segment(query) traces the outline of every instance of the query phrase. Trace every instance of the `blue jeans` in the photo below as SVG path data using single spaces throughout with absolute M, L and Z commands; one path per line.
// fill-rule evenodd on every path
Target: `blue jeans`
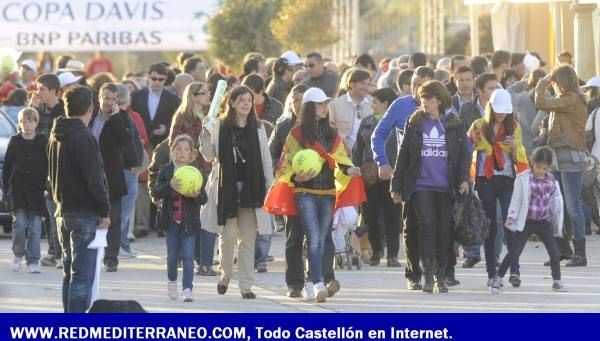
M 583 177 L 583 172 L 560 172 L 561 183 L 562 183 L 564 200 L 573 228 L 574 240 L 576 241 L 585 240 L 585 219 L 580 197 L 581 197 L 581 192 Z
M 50 233 L 48 237 L 48 243 L 49 245 L 48 254 L 53 254 L 54 258 L 59 259 L 62 257 L 62 253 L 61 244 L 59 240 L 59 234 L 56 221 L 55 215 L 56 209 L 56 205 L 51 198 L 45 198 L 46 205 L 49 215 L 48 219 L 50 226 Z
M 497 201 L 500 201 L 502 222 L 504 222 L 506 218 L 512 195 L 514 183 L 514 178 L 505 176 L 494 176 L 490 179 L 483 177 L 477 177 L 476 187 L 484 208 L 486 215 L 490 220 L 490 232 L 488 237 L 484 243 L 484 249 L 486 261 L 486 270 L 489 278 L 493 278 L 497 274 L 496 249 L 498 239 L 497 232 L 500 228 L 506 234 L 507 240 L 507 247 L 510 253 L 514 243 L 515 233 L 504 229 L 503 225 L 499 225 L 499 220 L 497 214 Z M 511 266 L 511 274 L 520 274 L 519 269 L 518 254 Z
M 168 229 L 166 234 L 167 250 L 167 273 L 169 281 L 177 281 L 177 268 L 179 256 L 181 255 L 183 264 L 183 272 L 182 285 L 184 290 L 193 288 L 194 262 L 194 251 L 196 234 L 189 234 L 185 232 L 182 225 L 174 222 L 171 222 L 170 228 Z
M 91 291 L 95 276 L 97 256 L 97 249 L 88 249 L 88 245 L 92 242 L 95 237 L 97 227 L 99 220 L 98 216 L 92 214 L 80 213 L 63 213 L 63 217 L 57 217 L 56 220 L 63 251 L 63 261 L 64 265 L 63 274 L 63 283 L 62 296 L 64 313 L 83 313 L 91 306 Z
M 42 222 L 41 217 L 37 215 L 33 212 L 22 209 L 18 209 L 13 212 L 13 219 L 14 221 L 12 233 L 12 249 L 14 256 L 20 258 L 25 257 L 27 264 L 38 264 L 40 259 L 40 242 Z
M 255 244 L 255 267 L 261 265 L 266 266 L 266 259 L 268 255 L 270 248 L 271 244 L 271 240 L 272 234 L 262 234 L 262 235 L 257 232 Z
M 217 234 L 215 233 L 209 232 L 205 230 L 200 230 L 200 251 L 198 256 L 199 258 L 198 265 L 207 267 L 208 269 L 212 269 L 212 263 L 215 253 L 215 242 L 217 239 Z
M 301 223 L 307 238 L 307 249 L 310 278 L 313 283 L 317 283 L 324 282 L 323 267 L 323 263 L 325 252 L 325 245 L 327 237 L 331 234 L 333 216 L 334 200 L 334 195 L 317 195 L 309 193 L 296 193 L 295 196 Z
M 132 213 L 135 208 L 136 201 L 139 188 L 138 185 L 138 175 L 134 173 L 129 170 L 124 170 L 125 180 L 127 191 L 127 195 L 121 198 L 121 239 L 120 241 L 122 249 L 127 252 L 131 252 L 129 240 L 127 236 L 129 231 L 130 218 Z

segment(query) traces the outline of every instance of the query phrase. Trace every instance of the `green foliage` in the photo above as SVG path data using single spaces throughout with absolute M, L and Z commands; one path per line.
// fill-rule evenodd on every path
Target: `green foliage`
M 269 25 L 272 19 L 276 17 L 281 7 L 281 0 L 224 0 L 219 12 L 208 21 L 208 28 L 210 35 L 209 50 L 212 55 L 234 69 L 239 68 L 245 54 L 252 51 L 258 51 L 267 56 L 279 55 L 280 51 L 280 44 L 273 36 Z
M 306 0 L 300 1 L 286 0 L 278 15 L 271 23 L 271 28 L 275 37 L 286 49 L 290 49 L 303 54 L 328 46 L 338 40 L 338 34 L 332 22 L 333 2 L 329 0 Z

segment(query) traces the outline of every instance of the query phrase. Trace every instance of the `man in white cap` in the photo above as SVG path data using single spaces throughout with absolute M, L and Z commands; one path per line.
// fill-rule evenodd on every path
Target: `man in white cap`
M 37 68 L 34 60 L 29 59 L 25 59 L 20 64 L 20 84 L 23 88 L 28 90 L 32 90 L 35 84 L 35 80 L 37 76 Z
M 267 87 L 266 92 L 269 96 L 275 98 L 281 103 L 285 103 L 287 95 L 289 94 L 293 85 L 293 76 L 296 71 L 302 68 L 303 62 L 294 51 L 286 51 L 273 65 L 273 79 Z

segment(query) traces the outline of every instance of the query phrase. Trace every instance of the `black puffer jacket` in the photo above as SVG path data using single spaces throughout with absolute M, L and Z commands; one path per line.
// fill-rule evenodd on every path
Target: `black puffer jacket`
M 291 118 L 287 118 L 282 120 L 278 120 L 273 131 L 270 136 L 269 143 L 269 147 L 271 155 L 273 162 L 273 169 L 277 169 L 277 167 L 280 161 L 284 145 L 289 133 L 296 123 L 296 117 L 294 116 Z
M 423 142 L 423 122 L 426 114 L 421 110 L 418 110 L 409 117 L 405 126 L 405 134 L 398 155 L 394 173 L 391 184 L 391 191 L 400 193 L 402 201 L 409 200 L 414 192 L 416 187 L 416 183 L 421 171 L 422 150 Z M 450 188 L 452 189 L 452 194 L 456 194 L 458 188 L 461 183 L 470 179 L 469 171 L 472 158 L 468 145 L 466 133 L 464 124 L 459 117 L 452 113 L 448 113 L 449 117 L 442 121 L 444 125 L 445 134 L 448 151 L 448 176 Z
M 158 218 L 157 228 L 161 230 L 167 230 L 170 226 L 172 219 L 173 198 L 177 194 L 170 186 L 170 182 L 174 174 L 175 168 L 174 163 L 171 162 L 160 167 L 158 178 L 154 188 L 151 189 L 151 197 L 158 199 L 163 199 Z M 201 228 L 200 213 L 200 206 L 207 203 L 207 195 L 203 186 L 199 196 L 195 198 L 191 198 L 183 196 L 184 217 L 182 223 L 185 232 L 189 234 L 192 233 L 199 233 Z

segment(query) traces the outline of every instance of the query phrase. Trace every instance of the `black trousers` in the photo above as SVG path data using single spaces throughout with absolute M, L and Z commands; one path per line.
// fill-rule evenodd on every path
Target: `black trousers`
M 420 256 L 423 264 L 433 264 L 436 259 L 439 271 L 444 272 L 448 262 L 450 233 L 452 225 L 450 217 L 452 216 L 453 202 L 451 195 L 448 193 L 429 191 L 419 191 L 414 193 L 415 208 L 419 224 L 419 242 Z
M 399 250 L 399 242 L 400 226 L 397 212 L 398 212 L 400 205 L 393 203 L 389 190 L 390 186 L 390 181 L 381 181 L 366 190 L 367 198 L 367 202 L 362 205 L 363 212 L 365 216 L 365 221 L 369 228 L 368 236 L 373 252 L 383 252 L 383 233 L 385 230 L 385 238 L 387 249 L 387 257 L 397 257 Z M 383 227 L 380 223 L 380 216 L 383 216 Z
M 299 217 L 295 216 L 286 217 L 285 227 L 286 233 L 285 255 L 286 263 L 286 283 L 289 288 L 302 289 L 308 275 L 305 272 L 303 253 L 304 245 L 304 239 L 305 235 Z M 325 254 L 323 258 L 323 272 L 325 283 L 328 283 L 335 279 L 335 275 L 333 267 L 334 263 L 335 248 L 330 233 L 325 240 Z
M 528 220 L 525 225 L 524 230 L 516 233 L 516 235 L 513 247 L 504 258 L 498 269 L 498 275 L 503 278 L 509 267 L 521 254 L 529 238 L 532 234 L 536 234 L 543 243 L 550 257 L 551 273 L 554 280 L 561 280 L 560 263 L 560 256 L 553 230 L 549 222 L 545 221 L 534 221 Z
M 416 213 L 414 199 L 414 197 L 404 203 L 402 211 L 404 224 L 403 225 L 403 235 L 404 251 L 407 264 L 405 271 L 405 277 L 414 281 L 420 281 L 422 274 L 422 270 L 420 266 L 419 235 L 419 224 Z
M 121 199 L 117 200 L 112 200 L 110 204 L 111 206 L 110 213 L 110 217 L 111 223 L 108 229 L 107 236 L 107 246 L 105 250 L 104 264 L 107 266 L 118 266 L 118 255 L 120 247 L 121 231 Z

